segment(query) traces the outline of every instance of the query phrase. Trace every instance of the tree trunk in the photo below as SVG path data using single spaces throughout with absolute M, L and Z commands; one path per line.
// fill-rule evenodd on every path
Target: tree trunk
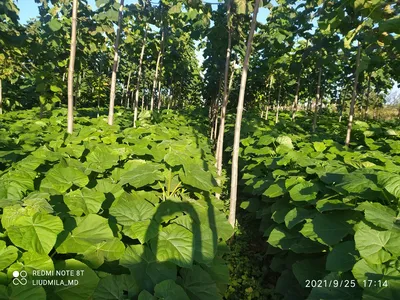
M 220 126 L 219 131 L 216 150 L 216 156 L 217 172 L 218 176 L 221 176 L 222 172 L 223 148 L 224 133 L 226 112 L 229 96 L 229 90 L 231 83 L 233 79 L 234 69 L 232 72 L 231 79 L 228 86 L 229 69 L 230 65 L 231 47 L 231 0 L 228 0 L 227 13 L 228 42 L 226 53 L 225 69 L 224 78 L 224 89 L 223 102 L 221 108 Z M 216 194 L 217 198 L 219 199 L 220 194 Z M 217 184 L 220 184 L 219 179 Z
M 292 117 L 292 121 L 294 121 L 296 116 L 296 114 L 298 110 L 298 101 L 300 86 L 301 74 L 301 70 L 300 70 L 298 75 L 296 89 L 295 97 L 294 102 Z
M 74 70 L 76 51 L 76 40 L 77 22 L 77 18 L 78 0 L 73 0 L 72 23 L 71 34 L 70 57 L 68 73 L 68 101 L 67 124 L 67 132 L 72 135 L 73 129 L 73 91 L 73 84 Z
M 158 83 L 158 108 L 157 106 L 158 113 L 160 110 L 162 102 L 161 89 L 161 80 L 159 80 Z
M 2 81 L 0 78 L 0 116 L 3 112 L 2 107 Z
M 116 84 L 117 74 L 118 56 L 118 52 L 119 40 L 121 28 L 122 17 L 123 13 L 122 14 L 124 4 L 124 0 L 121 0 L 119 11 L 117 33 L 114 46 L 114 60 L 113 65 L 111 82 L 110 95 L 109 113 L 108 118 L 108 124 L 113 126 L 114 108 L 116 93 Z
M 216 122 L 218 122 L 218 100 L 220 96 L 221 92 L 222 80 L 222 75 L 218 86 L 218 93 L 214 101 L 211 105 L 211 122 L 210 127 L 211 125 L 211 130 L 210 139 L 213 139 L 215 142 L 215 137 L 214 139 L 215 133 L 215 129 L 217 128 L 215 125 Z
M 134 114 L 133 127 L 136 128 L 137 114 L 139 102 L 140 78 L 141 80 L 142 68 L 143 60 L 145 49 L 147 37 L 147 23 L 145 27 L 145 32 L 142 46 L 141 51 L 139 62 L 136 87 L 135 95 L 134 110 Z M 142 102 L 142 108 L 143 106 L 144 99 Z
M 268 120 L 269 108 L 271 102 L 270 101 L 271 97 L 272 83 L 272 77 L 271 75 L 270 82 L 268 90 L 268 95 L 266 109 L 265 116 L 265 120 Z
M 317 123 L 318 112 L 318 108 L 320 99 L 321 81 L 322 67 L 320 67 L 319 70 L 318 80 L 317 87 L 317 91 L 315 104 L 314 111 L 314 115 L 312 127 L 312 132 L 315 132 Z
M 121 101 L 121 106 L 123 106 L 124 98 L 125 100 L 125 94 L 126 96 L 126 100 L 128 103 L 129 99 L 129 95 L 130 97 L 129 93 L 130 83 L 131 75 L 131 71 L 129 71 L 128 78 L 127 82 L 126 87 L 124 90 L 124 91 Z
M 276 124 L 277 124 L 279 120 L 279 116 L 280 104 L 281 93 L 282 83 L 279 87 L 277 102 L 276 110 L 275 123 Z
M 365 108 L 364 118 L 368 118 L 369 108 L 369 104 L 370 88 L 370 84 L 371 74 L 369 74 L 368 77 L 368 84 L 366 97 Z
M 230 202 L 229 221 L 233 228 L 235 226 L 236 214 L 237 195 L 238 175 L 238 163 L 239 153 L 240 139 L 241 123 L 244 103 L 244 99 L 247 79 L 247 75 L 249 66 L 249 62 L 251 51 L 253 38 L 256 25 L 257 21 L 256 21 L 260 0 L 255 0 L 253 16 L 247 44 L 246 52 L 244 60 L 238 102 L 236 119 L 235 126 L 232 160 L 231 183 L 230 198 Z
M 359 71 L 358 73 L 360 59 L 361 51 L 361 45 L 359 41 L 358 42 L 358 48 L 356 60 L 356 67 L 354 72 L 355 76 L 351 102 L 350 107 L 349 120 L 348 122 L 347 133 L 345 141 L 345 146 L 349 146 L 350 142 L 353 119 L 354 115 L 356 98 L 357 94 L 357 87 L 358 83 Z
M 152 94 L 151 98 L 150 107 L 150 111 L 153 111 L 155 95 L 156 91 L 157 84 L 161 58 L 162 56 L 164 44 L 164 38 L 165 34 L 163 29 L 162 28 L 161 40 L 160 44 L 160 48 L 156 64 L 156 69 L 155 76 L 153 82 Z

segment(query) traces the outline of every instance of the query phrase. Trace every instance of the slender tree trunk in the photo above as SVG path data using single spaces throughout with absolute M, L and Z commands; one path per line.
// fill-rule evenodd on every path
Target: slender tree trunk
M 279 120 L 279 116 L 280 104 L 281 92 L 282 84 L 280 84 L 278 93 L 277 104 L 276 109 L 275 124 L 277 124 Z
M 318 81 L 317 86 L 317 91 L 315 104 L 314 111 L 314 115 L 312 127 L 312 132 L 315 132 L 317 123 L 318 112 L 318 108 L 320 100 L 321 81 L 322 68 L 321 66 L 319 69 Z
M 271 102 L 270 101 L 271 97 L 272 83 L 272 77 L 271 75 L 270 82 L 268 90 L 268 94 L 267 103 L 266 107 L 265 120 L 268 120 L 269 108 Z
M 296 87 L 296 91 L 295 96 L 293 110 L 292 117 L 292 121 L 294 121 L 296 116 L 296 114 L 298 110 L 298 101 L 300 86 L 301 74 L 301 70 L 300 70 L 298 75 Z
M 123 14 L 124 0 L 121 0 L 119 11 L 118 24 L 117 33 L 114 46 L 114 60 L 113 65 L 111 82 L 110 95 L 109 113 L 108 118 L 108 123 L 109 125 L 113 125 L 114 113 L 114 108 L 116 93 L 116 82 L 117 76 L 118 56 L 119 36 L 120 38 L 121 25 Z
M 67 132 L 72 135 L 73 129 L 73 103 L 74 105 L 73 96 L 73 86 L 74 70 L 76 51 L 76 40 L 77 22 L 77 18 L 78 0 L 73 0 L 72 23 L 71 34 L 70 57 L 68 73 L 68 102 L 67 125 Z
M 162 102 L 161 89 L 161 80 L 159 80 L 158 83 L 158 104 L 157 109 L 159 113 L 161 106 Z
M 211 125 L 210 123 L 211 128 L 210 139 L 213 139 L 215 142 L 215 137 L 214 139 L 215 133 L 214 131 L 216 127 L 217 128 L 215 125 L 216 122 L 218 122 L 218 100 L 220 96 L 221 92 L 222 80 L 222 75 L 218 86 L 218 93 L 214 101 L 211 105 Z
M 364 118 L 368 118 L 369 109 L 369 105 L 370 89 L 370 84 L 371 74 L 369 74 L 368 77 L 368 82 L 366 98 L 365 109 Z
M 129 101 L 129 97 L 130 85 L 131 73 L 133 72 L 129 71 L 128 78 L 125 90 L 124 89 L 125 95 L 124 93 L 121 100 L 121 106 L 123 106 L 124 98 L 125 100 L 125 96 L 126 94 L 126 101 Z
M 0 78 L 0 116 L 3 112 L 2 107 L 2 81 Z
M 142 73 L 142 67 L 145 49 L 147 37 L 147 23 L 145 27 L 145 32 L 142 46 L 141 51 L 139 62 L 138 72 L 137 79 L 135 95 L 134 110 L 134 114 L 133 127 L 136 128 L 137 114 L 138 107 L 139 103 L 139 99 L 140 81 Z M 142 108 L 143 106 L 144 99 L 142 102 Z
M 221 112 L 219 133 L 217 143 L 216 152 L 216 156 L 217 172 L 218 176 L 221 176 L 222 172 L 223 148 L 224 132 L 225 125 L 226 111 L 229 97 L 229 90 L 228 82 L 230 62 L 231 50 L 231 0 L 228 0 L 227 13 L 228 43 L 226 53 L 225 69 L 224 78 L 224 89 L 223 102 L 221 108 Z M 231 81 L 230 79 L 229 86 L 233 79 L 234 70 L 232 70 Z M 220 194 L 216 194 L 217 198 L 219 199 Z M 217 183 L 220 184 L 220 182 Z
M 150 111 L 153 111 L 154 103 L 155 96 L 156 92 L 157 83 L 159 74 L 160 63 L 163 51 L 164 43 L 164 39 L 165 33 L 164 29 L 162 29 L 161 40 L 160 44 L 160 48 L 156 64 L 156 69 L 155 76 L 153 82 L 152 94 L 151 98 L 150 107 Z
M 238 160 L 239 156 L 240 136 L 242 116 L 244 103 L 244 99 L 247 79 L 247 75 L 249 66 L 249 62 L 251 51 L 253 38 L 256 25 L 257 21 L 256 22 L 260 0 L 255 0 L 253 16 L 251 26 L 247 43 L 247 47 L 243 65 L 243 69 L 242 74 L 239 94 L 235 127 L 232 160 L 231 183 L 230 198 L 230 202 L 229 221 L 233 228 L 235 226 L 236 214 L 237 195 L 238 177 Z
M 355 109 L 355 105 L 357 93 L 357 89 L 359 74 L 359 70 L 358 72 L 360 59 L 361 51 L 361 45 L 359 41 L 358 43 L 358 48 L 356 60 L 356 67 L 354 72 L 355 76 L 351 102 L 350 107 L 349 119 L 348 124 L 346 137 L 345 141 L 345 145 L 349 147 L 351 137 L 351 133 Z

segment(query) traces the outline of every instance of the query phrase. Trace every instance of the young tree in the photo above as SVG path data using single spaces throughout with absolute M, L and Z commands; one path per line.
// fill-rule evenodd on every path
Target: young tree
M 73 129 L 73 109 L 74 101 L 73 96 L 74 90 L 73 86 L 74 74 L 75 59 L 76 53 L 76 47 L 77 25 L 77 20 L 78 0 L 73 0 L 72 20 L 71 37 L 70 58 L 69 62 L 68 77 L 68 103 L 67 124 L 68 124 L 67 128 L 67 132 L 72 135 Z
M 251 51 L 253 38 L 256 25 L 257 21 L 257 17 L 260 1 L 261 0 L 255 0 L 253 15 L 251 26 L 247 43 L 246 53 L 244 59 L 243 66 L 237 110 L 235 125 L 234 139 L 232 159 L 231 183 L 230 196 L 230 201 L 229 220 L 230 224 L 234 227 L 235 226 L 236 214 L 237 192 L 238 180 L 238 164 L 240 141 L 241 124 L 243 111 L 244 100 L 249 62 Z
M 121 25 L 123 14 L 124 0 L 121 0 L 119 11 L 117 33 L 114 46 L 114 56 L 112 74 L 111 82 L 110 97 L 109 109 L 108 122 L 109 125 L 113 125 L 114 113 L 114 108 L 116 92 L 116 86 L 117 72 L 118 60 L 119 54 L 118 56 L 119 36 L 120 38 Z

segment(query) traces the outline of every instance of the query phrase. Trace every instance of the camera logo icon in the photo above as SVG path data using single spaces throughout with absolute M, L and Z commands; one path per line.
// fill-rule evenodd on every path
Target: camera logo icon
M 21 271 L 13 271 L 12 276 L 13 274 L 13 279 L 12 281 L 14 285 L 26 285 L 27 283 L 27 278 L 26 280 L 27 274 L 27 272 L 23 270 Z

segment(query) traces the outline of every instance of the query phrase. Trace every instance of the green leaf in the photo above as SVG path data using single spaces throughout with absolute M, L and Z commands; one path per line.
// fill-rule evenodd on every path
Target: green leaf
M 356 232 L 354 237 L 356 245 L 356 248 L 359 252 L 362 258 L 372 264 L 383 264 L 391 259 L 391 254 L 385 250 L 388 250 L 387 245 L 391 237 L 391 232 L 387 231 L 378 231 L 373 229 L 368 226 L 364 225 L 363 227 L 359 228 Z
M 290 137 L 286 136 L 279 136 L 276 140 L 277 143 L 281 145 L 283 145 L 290 149 L 294 149 L 294 147 L 292 143 L 292 139 Z
M 379 203 L 363 202 L 357 208 L 357 210 L 363 210 L 365 215 L 366 220 L 370 222 L 375 225 L 385 229 L 392 229 L 400 231 L 400 225 L 396 223 L 396 212 L 390 208 L 383 205 Z
M 139 300 L 157 300 L 158 298 L 149 293 L 147 290 L 144 290 L 139 294 L 138 299 Z
M 62 89 L 54 85 L 51 85 L 50 88 L 50 90 L 56 93 L 57 92 L 61 92 L 62 90 Z
M 286 192 L 285 183 L 284 185 L 284 180 L 278 180 L 277 182 L 269 186 L 268 189 L 262 194 L 270 198 L 274 198 L 278 197 L 282 195 Z
M 143 244 L 147 242 L 151 239 L 157 236 L 158 232 L 159 232 L 160 228 L 159 224 L 153 220 L 145 220 L 141 221 L 137 221 L 133 223 L 130 227 L 124 227 L 123 232 L 125 235 L 133 239 L 137 239 L 139 240 L 141 244 Z
M 120 265 L 125 267 L 131 270 L 131 272 L 141 289 L 153 289 L 154 285 L 163 281 L 170 279 L 175 281 L 177 277 L 177 266 L 170 262 L 159 262 L 156 258 L 154 254 L 147 245 L 131 245 L 127 247 L 123 256 L 120 260 Z
M 127 183 L 135 188 L 139 188 L 153 183 L 158 180 L 162 180 L 163 178 L 160 165 L 152 163 L 148 163 L 144 162 L 136 165 L 133 169 L 128 168 L 127 170 L 123 170 L 120 175 L 119 182 L 120 185 L 123 185 Z
M 305 259 L 295 262 L 292 267 L 293 272 L 300 285 L 304 288 L 306 288 L 307 281 L 317 280 L 321 279 L 325 276 L 327 272 L 325 269 L 325 258 L 314 258 L 312 259 Z
M 99 300 L 120 299 L 126 299 L 126 298 L 130 299 L 139 293 L 139 288 L 133 279 L 130 275 L 123 274 L 121 275 L 110 275 L 105 277 L 101 279 L 93 295 L 93 299 Z
M 332 214 L 317 214 L 315 218 L 312 220 L 313 228 L 316 235 L 325 243 L 329 245 L 334 245 L 338 243 L 346 236 L 352 232 L 352 226 L 340 218 L 340 215 Z
M 54 32 L 60 30 L 62 28 L 62 24 L 55 18 L 52 18 L 50 22 L 48 24 L 50 29 Z
M 74 270 L 74 275 L 58 277 L 57 279 L 66 281 L 71 280 L 78 280 L 79 284 L 75 285 L 61 286 L 56 286 L 54 289 L 54 293 L 59 297 L 64 300 L 81 299 L 91 299 L 94 292 L 99 282 L 99 278 L 93 270 L 83 263 L 77 260 L 73 259 L 68 259 L 64 261 L 56 261 L 55 266 L 56 270 Z M 79 270 L 81 275 L 79 276 L 76 275 Z
M 310 210 L 299 207 L 295 207 L 286 214 L 284 218 L 285 223 L 286 227 L 290 229 L 302 222 L 306 219 L 311 218 L 315 213 L 315 211 Z
M 339 200 L 331 199 L 327 199 L 329 200 L 318 200 L 316 207 L 317 210 L 322 213 L 323 212 L 337 210 L 349 210 L 354 208 L 355 207 L 353 204 L 349 203 L 344 203 L 343 201 Z
M 123 242 L 121 242 L 118 238 L 114 238 L 109 241 L 105 241 L 90 247 L 82 254 L 82 260 L 86 263 L 92 268 L 96 269 L 102 265 L 106 261 L 115 261 L 121 258 L 125 251 L 125 247 Z
M 283 250 L 291 250 L 296 253 L 319 253 L 326 248 L 322 245 L 312 241 L 306 238 L 297 232 L 291 231 L 285 228 L 285 227 L 281 225 L 274 228 L 271 232 L 268 239 L 268 243 L 273 246 L 279 248 Z
M 400 175 L 395 174 L 387 172 L 379 172 L 378 175 L 378 183 L 384 187 L 388 192 L 397 198 L 400 199 L 400 183 L 399 185 L 400 179 Z
M 107 219 L 94 214 L 90 214 L 83 218 L 72 231 L 63 242 L 57 249 L 57 253 L 83 253 L 91 247 L 96 246 L 105 242 L 110 241 L 114 239 L 113 233 L 110 227 L 109 227 Z M 92 230 L 95 228 L 97 230 Z
M 172 262 L 181 267 L 185 267 L 189 268 L 192 266 L 193 258 L 193 247 L 192 243 L 193 239 L 193 235 L 190 231 L 183 227 L 175 224 L 172 224 L 168 226 L 163 228 L 158 237 L 151 240 L 151 246 L 156 255 L 158 261 L 168 261 Z
M 150 203 L 145 200 L 140 199 L 135 197 L 131 194 L 125 192 L 115 201 L 114 201 L 110 208 L 110 214 L 116 218 L 118 223 L 125 226 L 130 226 L 136 222 L 146 220 L 152 218 L 155 212 L 155 207 Z
M 16 219 L 7 230 L 10 239 L 16 246 L 29 251 L 30 250 L 34 251 L 40 254 L 48 254 L 55 244 L 58 235 L 63 229 L 63 225 L 61 220 L 59 217 L 40 213 L 37 213 L 32 216 L 22 216 Z
M 313 143 L 314 149 L 318 152 L 322 152 L 327 149 L 326 148 L 326 147 L 324 143 L 322 142 L 315 142 Z
M 18 250 L 17 248 L 13 246 L 9 246 L 7 247 L 5 242 L 4 241 L 0 241 L 0 270 L 3 270 L 12 264 L 18 257 Z
M 180 285 L 183 287 L 190 299 L 197 300 L 222 299 L 218 292 L 216 284 L 207 272 L 203 270 L 200 266 L 194 265 L 192 269 L 182 269 L 180 273 L 182 278 Z
M 118 164 L 119 154 L 114 151 L 109 146 L 102 144 L 98 144 L 93 148 L 91 149 L 89 154 L 86 156 L 86 160 L 85 164 L 89 170 L 96 171 L 94 172 L 102 173 L 107 170 Z
M 311 201 L 316 199 L 317 194 L 319 190 L 318 187 L 315 183 L 306 181 L 300 183 L 296 185 L 292 188 L 289 191 L 290 196 L 293 201 Z
M 47 192 L 51 194 L 64 194 L 73 184 L 78 186 L 83 187 L 87 185 L 89 181 L 88 177 L 81 171 L 75 167 L 63 166 L 59 164 L 46 173 L 46 177 L 42 181 L 40 187 L 40 191 Z
M 159 297 L 160 299 L 167 300 L 190 300 L 190 299 L 181 286 L 180 286 L 173 281 L 171 280 L 166 280 L 156 285 L 154 289 L 155 291 L 155 296 Z
M 367 287 L 364 288 L 363 299 L 369 300 L 382 299 L 388 300 L 400 298 L 400 283 L 398 279 L 400 276 L 400 271 L 397 269 L 387 265 L 383 264 L 369 264 L 366 260 L 362 259 L 356 263 L 352 271 L 353 275 L 358 281 L 361 286 L 364 286 L 364 280 L 366 280 Z M 387 287 L 381 286 L 383 287 L 376 286 L 379 280 L 383 283 L 387 280 Z M 371 284 L 368 280 L 372 280 Z
M 210 172 L 207 172 L 202 169 L 201 166 L 190 163 L 184 165 L 184 172 L 180 171 L 179 176 L 183 183 L 191 186 L 208 192 L 213 189 L 216 185 L 216 183 Z
M 333 247 L 332 251 L 328 253 L 326 264 L 326 269 L 332 271 L 344 272 L 348 271 L 352 269 L 355 263 L 358 256 L 358 253 L 355 248 L 355 241 L 345 241 Z
M 83 213 L 86 215 L 93 213 L 97 213 L 100 209 L 102 204 L 105 199 L 105 195 L 103 193 L 95 191 L 91 189 L 84 187 L 83 189 L 72 191 L 68 193 L 64 196 L 64 201 L 70 210 L 73 215 L 81 216 Z

